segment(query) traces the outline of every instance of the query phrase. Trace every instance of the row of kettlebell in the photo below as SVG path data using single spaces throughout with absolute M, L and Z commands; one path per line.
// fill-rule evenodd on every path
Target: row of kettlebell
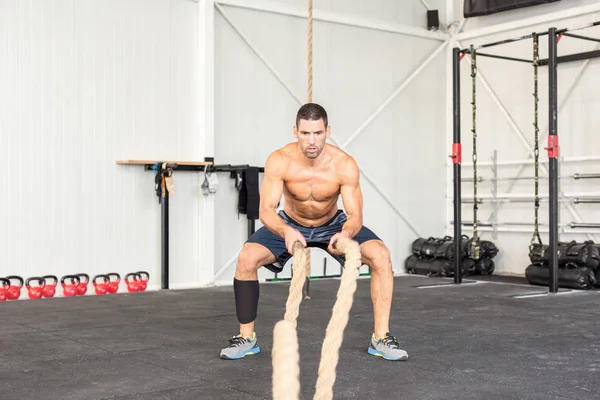
M 27 289 L 28 298 L 32 299 L 51 298 L 55 296 L 58 283 L 58 278 L 54 275 L 47 275 L 39 277 L 31 277 L 26 280 L 19 276 L 15 275 L 11 275 L 4 278 L 0 278 L 0 301 L 11 300 L 16 300 L 20 298 L 23 286 Z M 64 296 L 69 297 L 86 294 L 90 280 L 88 274 L 82 273 L 67 275 L 63 276 L 60 280 Z M 120 273 L 108 273 L 94 276 L 92 282 L 96 294 L 101 295 L 118 292 L 121 279 Z M 124 280 L 126 284 L 128 292 L 132 292 L 145 291 L 150 277 L 147 271 L 131 272 L 126 275 Z

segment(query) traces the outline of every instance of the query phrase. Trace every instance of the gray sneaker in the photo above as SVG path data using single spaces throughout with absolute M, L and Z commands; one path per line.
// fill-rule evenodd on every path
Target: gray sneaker
M 220 358 L 229 360 L 238 359 L 242 358 L 248 355 L 252 355 L 260 353 L 260 348 L 258 345 L 256 334 L 254 333 L 252 338 L 244 338 L 239 335 L 235 336 L 229 340 L 229 346 L 221 351 Z
M 398 343 L 396 338 L 387 332 L 385 337 L 378 340 L 375 339 L 374 334 L 371 338 L 371 342 L 367 352 L 372 355 L 381 357 L 387 360 L 391 360 L 395 361 L 400 360 L 407 360 L 408 356 L 407 352 L 401 349 Z

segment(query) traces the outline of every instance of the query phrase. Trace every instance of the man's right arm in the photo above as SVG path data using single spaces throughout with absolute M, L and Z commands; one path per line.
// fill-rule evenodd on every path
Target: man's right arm
M 285 238 L 285 231 L 287 226 L 281 218 L 277 214 L 276 210 L 281 198 L 283 191 L 283 174 L 285 170 L 285 161 L 278 150 L 269 156 L 265 164 L 263 181 L 261 186 L 259 218 L 261 222 L 266 228 L 280 236 Z

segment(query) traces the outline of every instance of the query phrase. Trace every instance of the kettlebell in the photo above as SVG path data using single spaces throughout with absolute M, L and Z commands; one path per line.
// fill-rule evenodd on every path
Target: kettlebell
M 84 273 L 80 273 L 75 275 L 79 277 L 80 281 L 77 286 L 78 291 L 77 295 L 84 295 L 87 293 L 88 285 L 90 278 L 88 274 Z
M 102 274 L 100 274 L 93 277 L 92 282 L 95 289 L 95 293 L 98 295 L 106 295 L 109 287 L 110 279 L 108 275 Z M 103 278 L 103 282 L 97 282 L 98 278 Z
M 0 290 L 0 301 L 6 301 L 8 296 L 8 290 L 10 287 L 10 282 L 8 279 L 4 278 L 0 278 L 0 285 L 1 283 Z
M 150 277 L 148 272 L 144 271 L 138 271 L 137 274 L 140 275 L 141 279 L 139 285 L 139 291 L 145 291 L 147 287 L 148 282 Z
M 41 278 L 45 280 L 45 285 L 42 291 L 42 293 L 43 297 L 50 298 L 54 297 L 54 296 L 56 292 L 56 287 L 58 283 L 58 279 L 56 276 L 52 275 L 46 275 Z M 52 282 L 48 284 L 48 280 L 52 280 Z
M 109 274 L 105 274 L 109 277 L 110 282 L 108 284 L 107 292 L 113 294 L 118 292 L 120 281 L 121 279 L 120 274 L 116 273 L 107 273 Z M 111 278 L 112 276 L 116 277 L 116 280 L 112 280 Z
M 7 298 L 10 300 L 16 300 L 20 298 L 22 288 L 24 284 L 24 280 L 20 276 L 12 275 L 13 276 L 9 276 L 5 277 L 10 281 L 14 280 L 18 280 L 20 284 L 14 285 L 11 283 L 9 288 L 8 289 L 7 294 Z
M 28 295 L 30 299 L 39 299 L 42 297 L 44 286 L 45 288 L 45 280 L 41 277 L 31 277 L 26 280 L 25 285 L 28 291 Z M 38 282 L 38 286 L 31 286 L 30 283 L 32 282 L 34 281 Z
M 140 281 L 141 277 L 139 273 L 128 273 L 125 277 L 125 281 L 129 292 L 138 292 L 140 288 Z M 134 278 L 131 281 L 130 278 Z
M 65 297 L 72 297 L 77 295 L 78 291 L 78 285 L 80 281 L 79 277 L 75 275 L 66 275 L 61 278 L 61 284 L 63 288 L 63 292 Z M 71 283 L 65 283 L 66 280 L 70 280 Z

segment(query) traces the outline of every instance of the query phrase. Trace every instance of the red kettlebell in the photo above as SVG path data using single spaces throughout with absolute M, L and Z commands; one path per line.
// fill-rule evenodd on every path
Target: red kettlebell
M 90 278 L 88 274 L 84 273 L 78 273 L 80 274 L 75 275 L 79 277 L 80 281 L 77 287 L 78 291 L 77 295 L 84 295 L 87 293 L 88 285 Z
M 93 277 L 92 282 L 95 289 L 95 293 L 98 295 L 103 295 L 107 294 L 109 286 L 110 280 L 111 279 L 107 276 L 109 275 L 102 274 L 100 274 Z M 97 282 L 98 277 L 99 278 L 103 278 L 103 282 Z
M 54 296 L 56 292 L 56 287 L 58 283 L 58 279 L 56 276 L 52 275 L 46 275 L 41 278 L 45 280 L 45 285 L 42 291 L 42 293 L 43 297 L 50 298 L 54 297 Z M 48 283 L 49 280 L 52 280 L 52 282 Z
M 8 279 L 4 278 L 0 278 L 0 285 L 1 283 L 0 290 L 0 301 L 6 301 L 8 297 L 8 290 L 10 287 L 10 282 Z
M 14 280 L 18 280 L 19 284 L 15 285 L 11 284 L 9 288 L 8 287 L 7 298 L 10 300 L 16 300 L 20 298 L 22 288 L 24 284 L 24 280 L 20 276 L 16 276 L 15 275 L 11 276 L 7 276 L 6 278 L 10 281 Z
M 147 285 L 150 278 L 149 273 L 145 271 L 140 271 L 136 273 L 139 275 L 140 275 L 141 278 L 139 286 L 139 291 L 144 291 L 147 289 Z
M 39 277 L 31 277 L 26 280 L 25 285 L 28 291 L 28 295 L 30 299 L 39 299 L 42 297 L 44 286 L 45 288 L 45 281 L 43 278 Z M 34 281 L 38 282 L 38 286 L 32 286 L 29 284 L 33 281 Z
M 61 284 L 63 288 L 63 292 L 65 297 L 72 297 L 77 295 L 78 291 L 78 285 L 80 281 L 79 277 L 75 275 L 66 275 L 61 278 Z M 64 283 L 68 280 L 72 283 Z
M 108 284 L 107 292 L 113 294 L 118 292 L 120 281 L 121 279 L 120 274 L 116 273 L 107 273 L 109 274 L 105 274 L 109 277 L 110 282 Z M 117 279 L 113 280 L 112 280 L 113 275 Z
M 125 281 L 129 292 L 138 292 L 140 287 L 140 281 L 141 277 L 139 273 L 128 273 L 125 277 Z M 131 281 L 130 278 L 134 278 Z

